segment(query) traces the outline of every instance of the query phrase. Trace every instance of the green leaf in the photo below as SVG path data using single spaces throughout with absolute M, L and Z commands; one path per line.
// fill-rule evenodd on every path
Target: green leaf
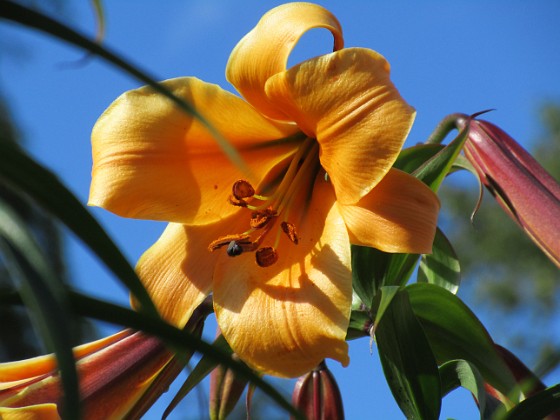
M 70 292 L 70 301 L 73 311 L 77 314 L 143 331 L 160 338 L 178 352 L 187 352 L 196 351 L 225 366 L 241 377 L 251 382 L 280 406 L 298 419 L 303 419 L 302 415 L 272 386 L 261 378 L 244 364 L 233 360 L 227 352 L 208 343 L 188 331 L 180 330 L 160 319 L 154 318 L 121 306 L 89 297 L 75 292 Z
M 376 338 L 380 357 L 385 375 L 394 397 L 406 417 L 410 419 L 438 419 L 441 406 L 441 394 L 439 374 L 435 359 L 421 325 L 412 311 L 407 292 L 403 290 L 396 294 L 380 322 L 376 332 Z
M 375 316 L 373 327 L 373 331 L 375 332 L 384 314 L 399 290 L 399 286 L 384 286 L 380 288 L 378 295 L 377 294 L 373 309 Z
M 445 147 L 439 144 L 419 144 L 408 148 L 402 149 L 397 159 L 393 165 L 393 167 L 409 173 L 411 173 L 421 166 L 425 162 L 431 158 Z
M 467 139 L 468 129 L 464 128 L 457 136 L 454 140 L 425 162 L 418 168 L 411 173 L 413 175 L 428 185 L 433 191 L 437 192 L 446 175 L 452 170 L 452 167 L 457 157 L 462 149 L 464 143 Z
M 470 362 L 463 360 L 455 360 L 444 363 L 439 369 L 442 387 L 442 397 L 460 386 L 470 391 L 473 395 L 478 405 L 482 420 L 491 420 L 498 407 L 504 407 L 501 403 L 490 395 L 486 393 L 484 379 L 476 367 Z
M 350 320 L 347 332 L 346 340 L 351 340 L 364 337 L 369 335 L 369 331 L 373 323 L 371 316 L 368 312 L 361 310 L 352 310 L 351 313 Z
M 383 272 L 388 261 L 389 260 L 380 258 L 374 249 L 367 247 L 351 245 L 352 257 L 352 279 L 354 291 L 365 305 L 370 309 L 372 306 L 374 297 L 383 280 Z
M 359 297 L 367 308 L 370 309 L 374 306 L 374 299 L 379 288 L 383 286 L 400 286 L 405 285 L 412 273 L 419 256 L 415 254 L 402 254 L 386 253 L 373 248 L 352 245 L 352 269 L 353 287 L 355 292 Z
M 552 414 L 560 410 L 560 384 L 557 384 L 524 400 L 508 412 L 503 418 L 505 420 L 539 420 L 544 418 L 548 415 Z
M 55 352 L 61 377 L 64 397 L 63 412 L 66 418 L 79 418 L 80 406 L 78 380 L 72 349 L 71 330 L 69 320 L 73 319 L 69 312 L 69 304 L 65 287 L 52 271 L 42 252 L 21 218 L 5 202 L 0 200 L 0 246 L 5 257 L 6 266 L 14 276 L 21 281 L 20 295 L 28 310 L 33 322 L 46 344 L 49 350 Z
M 189 375 L 183 384 L 166 409 L 162 417 L 162 420 L 166 419 L 186 395 L 216 368 L 219 364 L 215 359 L 204 355 Z M 231 355 L 233 352 L 224 337 L 220 334 L 216 339 L 212 345 L 216 348 L 220 349 L 225 353 Z
M 409 295 L 412 308 L 418 319 L 421 323 L 439 364 L 452 360 L 461 359 L 468 361 L 477 367 L 487 382 L 504 394 L 515 400 L 516 396 L 510 394 L 515 389 L 516 383 L 508 368 L 496 350 L 493 341 L 484 327 L 468 307 L 456 296 L 444 288 L 426 283 L 416 283 L 406 286 Z
M 117 247 L 98 223 L 77 199 L 59 180 L 56 176 L 26 155 L 20 148 L 5 142 L 0 142 L 0 176 L 16 190 L 25 192 L 44 208 L 61 221 L 79 237 L 106 265 L 140 302 L 141 308 L 154 316 L 159 316 L 152 302 L 134 270 Z
M 455 294 L 457 293 L 461 278 L 459 261 L 451 244 L 440 229 L 438 227 L 434 241 L 432 254 L 423 255 L 420 262 L 418 274 L 418 282 L 424 282 L 434 284 L 444 288 Z

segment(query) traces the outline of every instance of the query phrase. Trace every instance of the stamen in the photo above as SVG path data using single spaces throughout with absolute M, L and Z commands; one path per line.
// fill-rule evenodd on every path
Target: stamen
M 267 225 L 267 224 L 277 216 L 277 212 L 271 208 L 259 211 L 254 211 L 251 216 L 250 223 L 251 228 L 256 229 L 260 229 Z
M 244 208 L 248 207 L 248 203 L 244 200 L 243 199 L 239 199 L 231 195 L 228 199 L 229 203 L 235 206 L 240 207 L 244 207 Z
M 256 254 L 256 260 L 257 264 L 261 267 L 268 267 L 272 265 L 277 262 L 278 258 L 278 254 L 273 247 L 264 247 L 257 250 L 255 254 Z
M 291 183 L 283 195 L 281 200 L 277 207 L 276 206 L 278 213 L 282 213 L 287 206 L 288 208 L 295 196 L 295 191 L 299 188 L 301 188 L 302 183 L 309 179 L 315 179 L 311 177 L 311 173 L 319 163 L 318 152 L 319 145 L 316 142 L 311 144 L 308 151 L 309 155 L 309 158 L 305 159 L 294 178 L 291 181 Z
M 228 246 L 226 251 L 228 255 L 228 256 L 233 257 L 240 255 L 243 253 L 243 249 L 241 245 L 240 245 L 235 241 L 231 241 Z
M 246 198 L 252 197 L 255 193 L 255 191 L 251 184 L 247 181 L 242 179 L 235 182 L 232 187 L 232 193 L 235 198 L 242 201 Z
M 208 247 L 209 251 L 212 252 L 224 246 L 229 246 L 231 242 L 235 242 L 239 245 L 247 244 L 248 243 L 252 243 L 249 238 L 249 234 L 233 234 L 231 235 L 227 235 L 219 238 L 211 242 Z
M 281 228 L 283 232 L 287 235 L 291 242 L 292 242 L 297 245 L 299 241 L 296 230 L 295 226 L 291 223 L 283 221 L 281 224 Z
M 251 211 L 249 222 L 250 229 L 241 234 L 226 235 L 212 242 L 207 248 L 212 251 L 225 247 L 228 256 L 235 257 L 247 252 L 255 252 L 256 262 L 260 267 L 269 267 L 278 261 L 279 255 L 277 251 L 282 233 L 283 232 L 293 244 L 297 245 L 299 241 L 296 226 L 292 223 L 287 221 L 295 216 L 295 220 L 299 220 L 299 215 L 290 216 L 291 211 L 298 213 L 311 194 L 312 186 L 320 168 L 319 157 L 319 145 L 315 139 L 307 138 L 292 156 L 288 167 L 283 174 L 279 173 L 274 179 L 268 179 L 266 185 L 258 187 L 267 195 L 256 194 L 254 187 L 247 180 L 241 179 L 236 181 L 232 187 L 232 194 L 229 198 L 229 202 L 236 207 L 241 207 Z M 269 234 L 276 225 L 275 241 Z M 276 223 L 278 219 L 282 220 L 279 230 Z

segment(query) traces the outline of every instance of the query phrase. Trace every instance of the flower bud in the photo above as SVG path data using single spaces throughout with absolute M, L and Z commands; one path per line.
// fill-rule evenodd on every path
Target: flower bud
M 76 366 L 80 380 L 80 389 L 84 418 L 104 418 L 124 416 L 142 395 L 153 379 L 173 358 L 173 354 L 157 339 L 138 332 L 124 330 L 112 336 L 75 348 Z M 62 400 L 62 391 L 60 385 L 60 377 L 56 368 L 56 358 L 50 355 L 18 362 L 0 364 L 0 407 L 19 408 L 20 415 L 26 415 L 40 406 L 50 403 L 50 408 L 54 405 L 59 408 Z
M 179 361 L 160 339 L 141 332 L 127 329 L 105 338 L 74 348 L 84 419 L 127 418 L 139 418 L 167 388 L 183 368 L 185 362 L 193 353 L 183 354 L 184 358 Z M 25 360 L 0 364 L 0 418 L 29 418 L 58 419 L 60 406 L 63 399 L 55 355 L 47 355 Z M 187 331 L 200 336 L 206 316 L 210 313 L 207 306 L 212 304 L 205 301 L 196 309 L 185 327 Z
M 556 265 L 560 267 L 560 186 L 554 179 L 534 158 L 506 133 L 490 122 L 461 117 L 457 121 L 458 128 L 462 129 L 465 125 L 469 125 L 469 135 L 464 147 L 465 155 L 475 168 L 483 184 L 493 194 L 500 205 L 525 231 L 530 237 Z
M 299 410 L 310 420 L 333 420 L 344 419 L 344 415 L 342 399 L 338 386 L 334 377 L 323 361 L 316 369 L 299 378 L 294 388 L 292 399 L 293 405 Z
M 231 413 L 241 396 L 247 384 L 247 380 L 241 379 L 233 372 L 225 366 L 220 365 L 213 370 L 210 376 L 210 417 L 212 420 L 219 419 L 225 419 Z M 238 361 L 240 360 L 236 354 L 232 354 L 232 358 Z

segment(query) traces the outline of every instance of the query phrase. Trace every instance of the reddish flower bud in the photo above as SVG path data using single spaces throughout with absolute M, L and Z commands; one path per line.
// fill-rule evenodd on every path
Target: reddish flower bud
M 124 330 L 105 338 L 74 348 L 84 419 L 129 418 L 139 418 L 168 387 L 183 368 L 183 363 L 176 358 L 174 353 L 159 339 L 134 330 Z M 55 355 L 48 355 L 25 360 L 0 364 L 0 418 L 29 418 L 56 419 L 59 415 L 58 410 L 62 401 L 62 390 Z M 210 313 L 209 302 L 205 301 L 194 312 L 184 329 L 200 336 L 206 316 Z M 192 352 L 183 356 L 188 360 Z
M 210 417 L 212 420 L 219 419 L 225 419 L 235 407 L 243 392 L 247 384 L 247 380 L 239 378 L 233 371 L 221 365 L 212 371 L 210 378 Z M 236 354 L 232 354 L 232 358 L 238 361 L 240 360 Z
M 457 126 L 461 129 L 468 124 L 469 128 L 468 138 L 464 147 L 465 155 L 475 168 L 482 182 L 512 219 L 516 221 L 555 264 L 560 267 L 560 186 L 554 179 L 534 158 L 506 133 L 490 122 L 472 119 L 465 116 L 457 119 Z
M 153 379 L 173 358 L 173 353 L 166 348 L 160 340 L 142 333 L 126 330 L 107 338 L 80 347 L 75 350 L 77 362 L 76 366 L 79 376 L 84 418 L 104 418 L 124 416 L 142 395 Z M 19 362 L 0 364 L 0 407 L 21 408 L 20 414 L 24 414 L 35 406 L 46 404 L 60 406 L 62 395 L 59 377 L 54 356 L 50 355 Z
M 334 377 L 323 362 L 314 370 L 299 378 L 294 388 L 292 399 L 293 405 L 305 415 L 310 420 L 333 420 L 344 419 L 344 415 L 342 399 L 338 386 Z

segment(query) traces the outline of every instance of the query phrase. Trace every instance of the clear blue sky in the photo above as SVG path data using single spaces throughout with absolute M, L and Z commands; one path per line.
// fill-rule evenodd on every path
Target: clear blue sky
M 538 134 L 538 105 L 545 99 L 560 100 L 560 3 L 554 0 L 534 2 L 510 1 L 357 1 L 320 1 L 341 20 L 347 46 L 360 46 L 378 50 L 392 65 L 392 79 L 405 99 L 417 109 L 417 118 L 409 139 L 409 144 L 423 141 L 442 117 L 453 112 L 473 113 L 488 108 L 498 109 L 488 117 L 525 145 Z M 66 66 L 83 57 L 81 52 L 43 34 L 12 24 L 0 22 L 0 86 L 12 109 L 27 148 L 38 160 L 54 171 L 83 202 L 87 201 L 91 170 L 90 131 L 98 116 L 121 92 L 139 86 L 138 82 L 96 58 L 80 67 Z M 231 50 L 240 38 L 252 28 L 262 14 L 282 2 L 253 0 L 241 2 L 208 0 L 168 1 L 105 2 L 107 26 L 106 43 L 159 79 L 191 75 L 233 90 L 224 77 L 225 65 Z M 370 418 L 397 419 L 402 417 L 387 388 L 376 352 L 370 355 L 368 340 L 358 340 L 351 344 L 351 364 L 346 370 L 330 364 L 343 392 L 347 419 Z M 69 236 L 68 247 L 71 274 L 82 290 L 121 303 L 128 302 L 127 294 L 82 246 Z M 122 219 L 98 208 L 91 210 L 133 262 L 156 240 L 163 228 L 163 224 Z M 68 2 L 57 17 L 86 33 L 93 34 L 95 26 L 90 1 Z M 457 392 L 444 400 L 442 418 L 453 417 L 463 419 L 477 418 L 477 410 L 468 392 Z M 326 31 L 317 31 L 306 37 L 292 58 L 292 62 L 330 51 L 331 41 Z M 197 399 L 193 397 L 182 408 L 188 418 L 199 418 Z M 209 325 L 209 337 L 213 336 L 213 326 Z

